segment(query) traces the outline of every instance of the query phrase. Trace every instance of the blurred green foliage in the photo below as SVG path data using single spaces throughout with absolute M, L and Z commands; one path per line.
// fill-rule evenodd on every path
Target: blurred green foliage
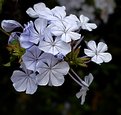
M 2 9 L 2 7 L 4 0 L 0 0 L 0 13 Z
M 114 14 L 110 15 L 109 19 L 107 24 L 101 23 L 95 31 L 91 32 L 84 32 L 83 34 L 86 40 L 94 39 L 98 42 L 101 38 L 107 43 L 109 47 L 109 52 L 113 55 L 113 60 L 107 64 L 103 64 L 100 66 L 93 63 L 88 64 L 88 72 L 86 68 L 74 68 L 77 72 L 79 74 L 82 76 L 91 71 L 94 76 L 94 81 L 91 86 L 89 92 L 88 90 L 85 105 L 81 106 L 79 101 L 75 95 L 79 90 L 81 88 L 70 79 L 69 76 L 65 76 L 65 82 L 63 86 L 59 87 L 48 87 L 50 86 L 43 87 L 39 87 L 37 91 L 34 95 L 27 95 L 24 93 L 20 93 L 16 92 L 12 85 L 10 78 L 13 71 L 19 67 L 18 58 L 15 58 L 11 65 L 12 66 L 3 66 L 10 61 L 10 53 L 7 48 L 8 36 L 1 31 L 0 32 L 0 115 L 37 115 L 35 114 L 42 115 L 89 115 L 107 115 L 111 114 L 116 115 L 121 115 L 121 89 L 120 91 L 121 85 L 121 64 L 120 66 L 121 60 L 121 20 L 121 0 L 115 0 L 117 5 Z M 47 6 L 51 8 L 58 4 L 56 0 L 4 0 L 0 0 L 0 8 L 2 8 L 0 16 L 0 21 L 4 19 L 13 19 L 18 21 L 21 23 L 26 23 L 26 21 L 30 20 L 25 11 L 29 7 L 36 3 L 40 2 L 44 2 Z

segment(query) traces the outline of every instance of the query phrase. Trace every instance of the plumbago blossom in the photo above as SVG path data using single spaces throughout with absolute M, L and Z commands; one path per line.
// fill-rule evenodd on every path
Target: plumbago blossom
M 79 77 L 73 69 L 74 66 L 79 68 L 81 66 L 86 68 L 88 62 L 92 61 L 98 64 L 105 62 L 109 62 L 112 58 L 110 53 L 104 53 L 107 49 L 107 45 L 103 42 L 99 42 L 98 47 L 94 41 L 90 41 L 87 43 L 88 49 L 84 49 L 85 56 L 81 57 L 80 50 L 81 41 L 85 38 L 81 36 L 81 29 L 88 31 L 92 31 L 92 30 L 97 28 L 96 24 L 89 22 L 89 18 L 82 14 L 78 17 L 72 14 L 66 16 L 66 9 L 63 5 L 62 7 L 58 6 L 54 7 L 53 9 L 49 9 L 44 3 L 38 3 L 33 6 L 33 8 L 28 8 L 26 12 L 30 17 L 34 18 L 34 21 L 31 20 L 22 26 L 20 23 L 14 20 L 3 20 L 1 23 L 1 27 L 7 32 L 11 32 L 8 42 L 8 47 L 12 54 L 20 58 L 20 69 L 14 71 L 12 75 L 11 80 L 16 91 L 21 92 L 25 91 L 27 95 L 28 94 L 34 94 L 36 91 L 38 86 L 47 86 L 45 85 L 54 86 L 60 86 L 64 83 L 66 75 L 69 75 L 80 87 L 80 91 L 76 95 L 77 98 L 81 98 L 81 104 L 84 104 L 86 94 L 89 89 L 89 87 L 93 80 L 93 76 L 90 72 L 89 75 L 85 76 L 83 80 Z M 13 30 L 19 27 L 23 31 L 17 32 Z M 87 58 L 87 56 L 92 58 Z
M 97 46 L 96 45 L 95 41 L 92 40 L 88 42 L 87 45 L 89 49 L 84 49 L 84 53 L 88 56 L 91 57 L 91 61 L 96 62 L 94 63 L 100 64 L 104 62 L 109 62 L 112 58 L 111 54 L 104 51 L 107 51 L 107 47 L 108 48 L 106 44 L 102 42 L 99 42 Z
M 21 64 L 22 70 L 20 71 L 21 70 L 16 70 L 14 71 L 12 76 L 11 79 L 13 83 L 13 85 L 17 92 L 18 91 L 19 92 L 26 91 L 26 94 L 32 94 L 36 92 L 37 88 L 36 74 L 34 73 L 30 70 L 26 69 L 25 65 L 24 64 L 24 63 Z

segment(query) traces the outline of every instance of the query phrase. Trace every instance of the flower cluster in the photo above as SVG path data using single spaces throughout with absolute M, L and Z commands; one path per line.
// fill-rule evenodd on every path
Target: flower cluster
M 83 104 L 85 100 L 86 93 L 90 84 L 93 80 L 93 76 L 91 73 L 82 80 L 71 67 L 71 63 L 73 65 L 86 66 L 86 62 L 92 61 L 100 65 L 103 62 L 108 62 L 112 59 L 111 54 L 105 52 L 107 49 L 107 44 L 100 42 L 97 47 L 95 41 L 88 41 L 87 45 L 89 49 L 84 49 L 84 53 L 85 53 L 87 57 L 81 57 L 79 54 L 80 48 L 80 44 L 83 38 L 80 33 L 82 28 L 84 30 L 91 31 L 97 28 L 96 24 L 89 22 L 89 18 L 81 14 L 79 18 L 72 14 L 66 16 L 66 9 L 63 5 L 62 7 L 58 6 L 54 7 L 53 9 L 49 9 L 44 3 L 38 3 L 33 6 L 33 8 L 28 8 L 26 12 L 30 17 L 34 18 L 34 21 L 30 21 L 23 26 L 18 22 L 14 20 L 2 20 L 1 27 L 7 32 L 12 32 L 7 43 L 12 46 L 14 42 L 18 47 L 12 47 L 15 54 L 19 55 L 19 50 L 23 51 L 20 57 L 20 70 L 15 70 L 12 75 L 11 79 L 14 87 L 16 91 L 21 92 L 25 91 L 27 95 L 28 94 L 33 94 L 36 92 L 38 85 L 43 86 L 49 85 L 50 86 L 61 86 L 64 82 L 64 78 L 67 74 L 81 87 L 80 92 L 76 93 L 77 98 L 81 98 L 81 104 Z M 22 32 L 12 31 L 17 28 L 21 28 Z

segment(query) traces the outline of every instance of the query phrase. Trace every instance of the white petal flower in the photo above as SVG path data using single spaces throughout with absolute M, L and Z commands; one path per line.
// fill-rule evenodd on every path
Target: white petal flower
M 43 52 L 39 49 L 38 48 L 37 46 L 33 46 L 27 50 L 26 51 L 24 55 L 23 54 L 22 59 L 25 64 L 27 69 L 31 70 L 36 71 L 36 65 L 38 62 L 42 63 L 42 59 L 44 58 L 43 55 L 45 55 L 41 53 Z
M 52 86 L 61 86 L 64 82 L 64 75 L 65 75 L 67 74 L 69 70 L 69 66 L 67 62 L 63 61 L 61 61 L 53 56 L 52 54 L 49 54 L 45 57 L 44 62 L 45 63 L 42 63 L 38 62 L 37 66 L 37 70 L 39 73 L 37 76 L 37 80 L 39 85 L 46 85 L 48 84 Z
M 26 94 L 31 94 L 35 93 L 37 89 L 36 74 L 31 71 L 26 69 L 24 64 L 22 65 L 23 67 L 22 66 L 23 71 L 17 70 L 14 71 L 12 75 L 11 79 L 13 83 L 13 85 L 16 91 L 21 92 L 26 91 Z
M 33 8 L 32 10 L 32 8 L 28 8 L 26 12 L 30 17 L 37 18 L 39 17 L 45 19 L 49 19 L 53 18 L 53 15 L 50 9 L 46 7 L 47 6 L 43 3 L 38 3 L 34 5 Z
M 71 52 L 71 48 L 70 44 L 68 44 L 64 42 L 58 37 L 53 38 L 51 34 L 47 35 L 46 35 L 45 39 L 40 41 L 39 46 L 38 45 L 39 49 L 40 49 L 45 52 L 48 53 L 52 53 L 50 54 L 57 55 L 59 53 L 60 53 L 64 55 L 69 54 L 67 53 Z
M 76 32 L 75 32 L 78 28 L 77 29 L 77 25 L 67 24 L 65 24 L 61 22 L 56 22 L 56 25 L 53 25 L 51 28 L 51 32 L 56 36 L 60 36 L 61 40 L 65 42 L 71 42 L 71 40 L 77 40 L 81 38 L 81 34 L 79 34 Z
M 89 31 L 92 31 L 92 29 L 96 29 L 97 28 L 96 24 L 92 23 L 88 23 L 89 19 L 89 18 L 83 15 L 80 15 L 80 24 L 81 28 Z
M 89 89 L 88 87 L 89 87 L 93 80 L 93 75 L 91 73 L 88 76 L 85 76 L 84 80 L 85 84 L 88 84 L 86 86 L 82 86 L 82 88 L 80 90 L 76 95 L 77 98 L 80 98 L 81 97 L 81 105 L 83 105 L 85 101 L 86 94 Z M 88 87 L 87 87 L 88 86 Z
M 18 22 L 14 20 L 3 20 L 1 23 L 1 27 L 7 32 L 11 32 L 13 30 L 18 27 L 22 27 L 23 28 L 21 24 Z
M 106 49 L 108 49 L 106 44 L 102 42 L 99 42 L 97 47 L 95 41 L 92 41 L 92 40 L 88 42 L 87 45 L 89 49 L 84 49 L 84 52 L 87 56 L 92 57 L 91 60 L 92 61 L 98 64 L 100 64 L 104 62 L 108 62 L 111 61 L 112 57 L 110 53 L 106 53 L 104 52 L 108 50 Z

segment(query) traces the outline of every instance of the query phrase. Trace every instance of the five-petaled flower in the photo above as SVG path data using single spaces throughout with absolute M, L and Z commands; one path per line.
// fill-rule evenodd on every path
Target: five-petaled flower
M 89 19 L 89 18 L 83 15 L 80 15 L 79 19 L 80 17 L 80 24 L 81 28 L 89 31 L 92 31 L 92 29 L 96 29 L 97 28 L 96 24 L 92 23 L 88 23 Z
M 38 47 L 40 47 L 38 48 L 47 53 L 52 53 L 50 54 L 57 55 L 59 53 L 63 54 L 64 55 L 69 54 L 67 53 L 71 52 L 71 45 L 61 40 L 60 37 L 54 37 L 50 34 L 46 33 L 48 34 L 46 35 L 44 40 L 41 40 Z
M 26 91 L 26 94 L 31 94 L 35 93 L 37 89 L 36 75 L 37 74 L 33 73 L 33 71 L 26 69 L 25 65 L 24 64 L 23 62 L 21 66 L 22 68 L 22 70 L 15 70 L 12 75 L 11 79 L 13 83 L 13 85 L 16 91 L 21 92 Z
M 51 27 L 51 32 L 56 36 L 60 36 L 60 39 L 65 42 L 67 43 L 72 41 L 70 40 L 77 40 L 81 38 L 81 34 L 80 34 L 76 32 L 74 32 L 78 29 L 77 25 L 73 25 L 72 23 L 72 25 L 60 22 L 56 22 L 56 24 L 52 24 Z
M 45 85 L 49 84 L 51 86 L 61 86 L 64 82 L 64 74 L 65 76 L 68 72 L 70 67 L 69 66 L 67 62 L 63 61 L 61 61 L 53 56 L 52 54 L 46 54 L 48 55 L 44 58 L 43 63 L 39 62 L 37 64 L 37 71 L 40 73 L 36 76 L 37 80 L 37 83 L 40 85 Z
M 111 61 L 112 57 L 110 53 L 104 52 L 107 51 L 108 48 L 106 44 L 102 42 L 99 42 L 97 46 L 96 45 L 95 41 L 91 41 L 93 40 L 90 41 L 87 43 L 88 49 L 84 49 L 84 52 L 87 56 L 92 57 L 91 60 L 92 61 L 98 64 L 100 64 L 104 62 L 108 62 Z
M 35 72 L 36 72 L 36 67 L 38 62 L 41 62 L 42 64 L 42 59 L 46 58 L 45 57 L 45 53 L 43 53 L 37 46 L 33 46 L 29 49 L 27 49 L 25 53 L 22 57 L 22 59 L 27 69 L 31 70 Z

